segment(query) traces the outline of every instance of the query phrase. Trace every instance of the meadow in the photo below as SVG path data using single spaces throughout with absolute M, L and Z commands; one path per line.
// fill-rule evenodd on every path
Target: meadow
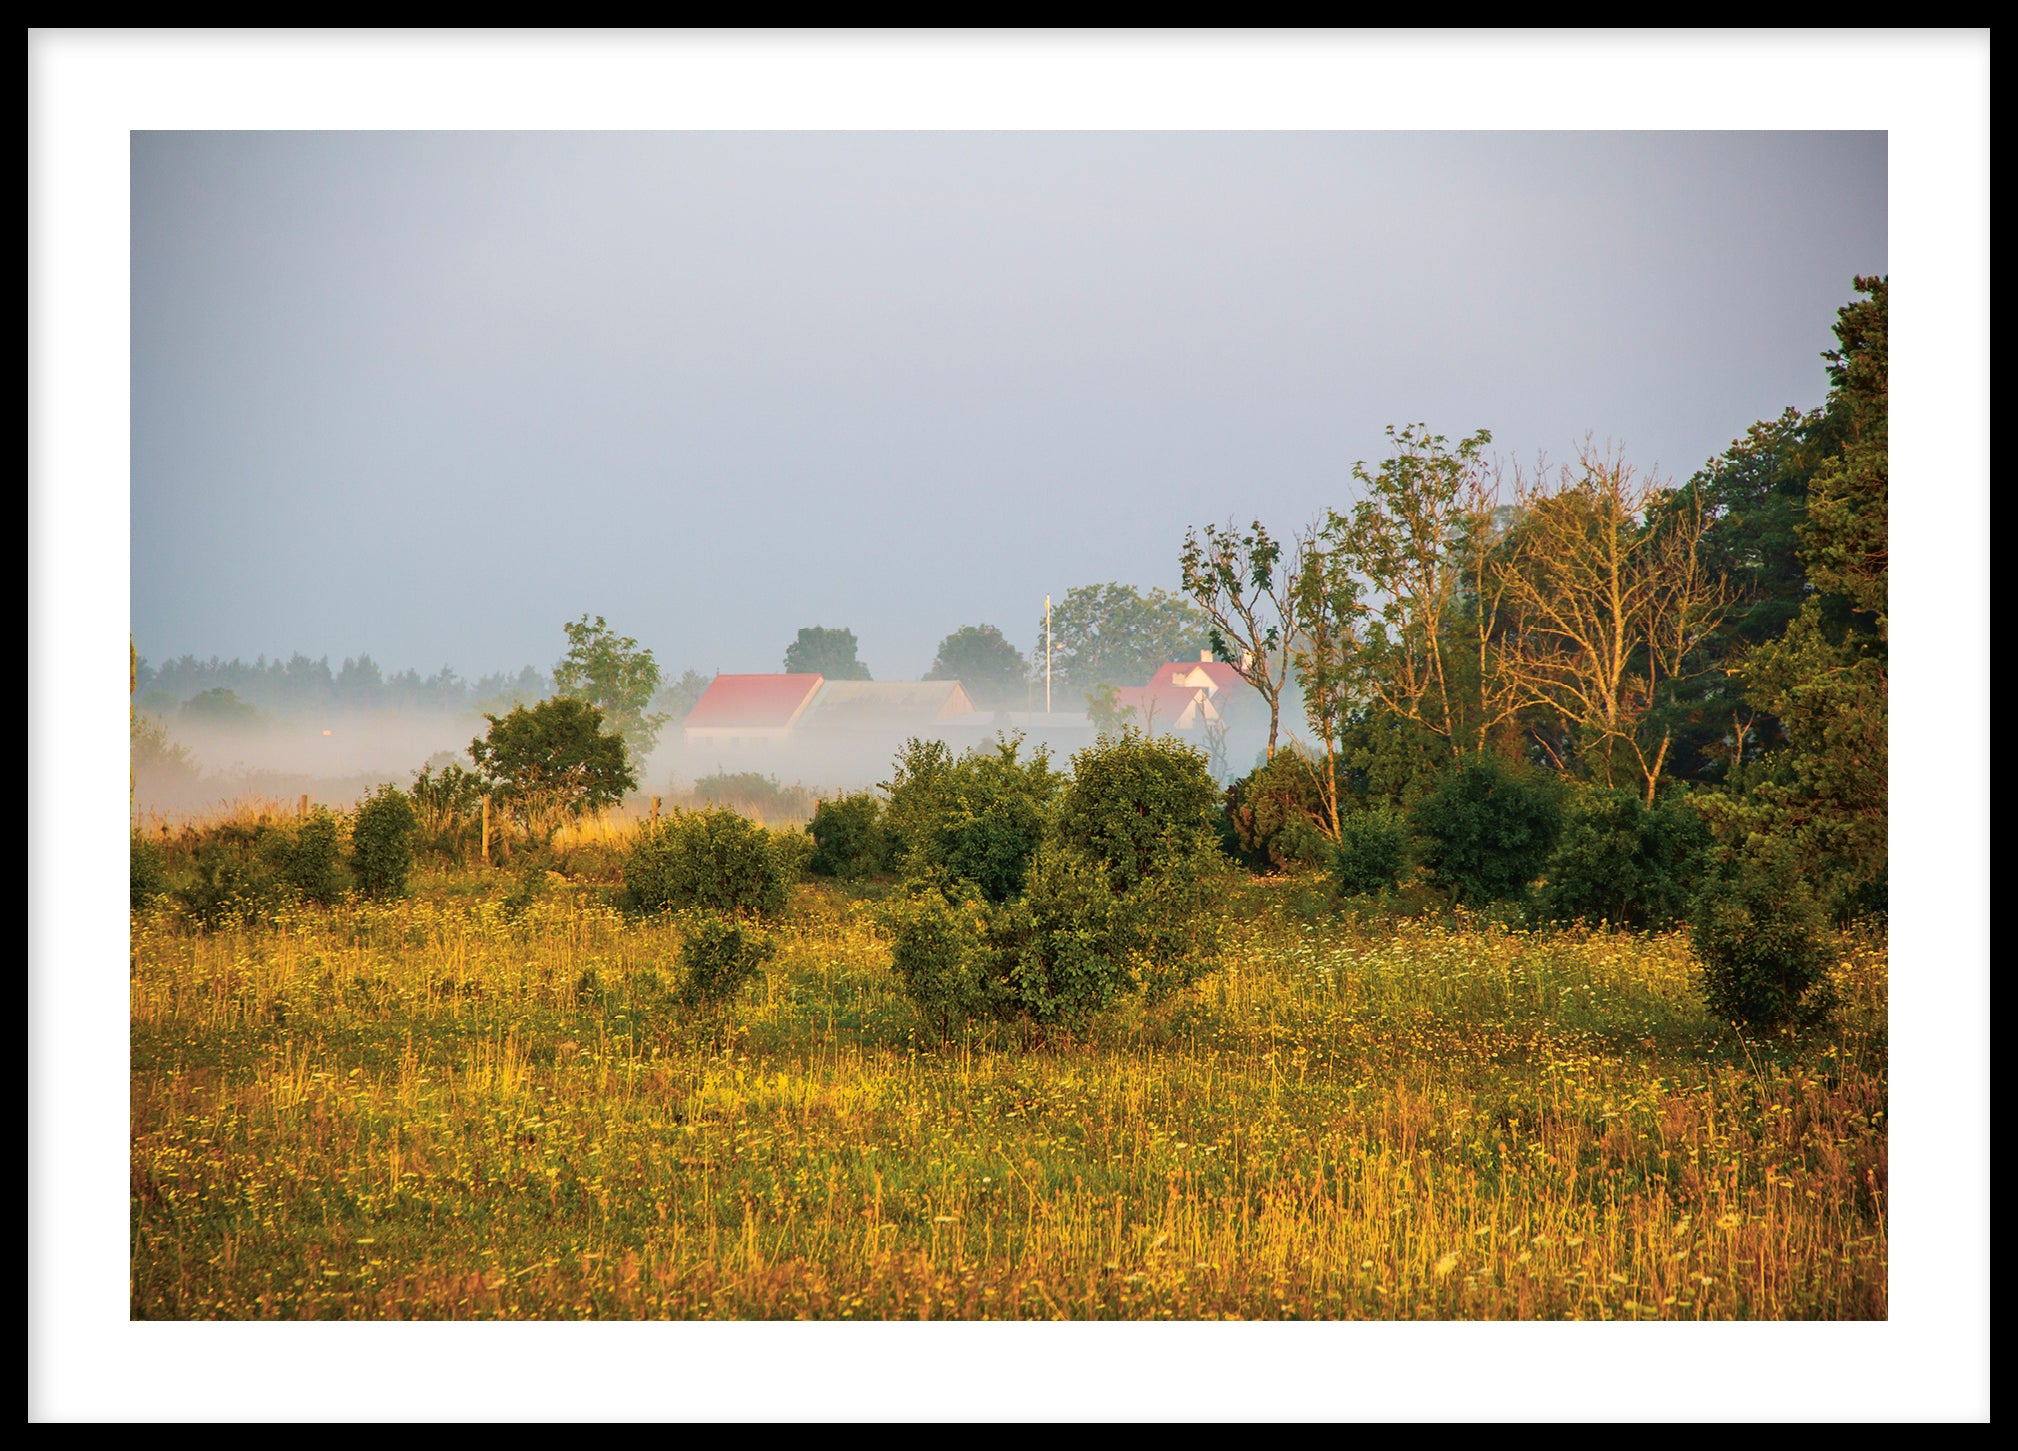
M 799 883 L 764 979 L 719 1012 L 677 1003 L 679 926 L 617 913 L 605 881 L 434 866 L 417 869 L 407 901 L 284 908 L 274 923 L 198 933 L 165 904 L 134 912 L 131 941 L 131 1313 L 134 1318 L 1499 1319 L 1873 1319 L 1887 1316 L 1886 945 L 1881 935 L 1846 935 L 1831 975 L 1841 1006 L 1827 1026 L 1752 1040 L 1709 1018 L 1695 985 L 1686 935 L 1514 930 L 1465 917 L 1378 919 L 1342 911 L 1306 878 L 1244 879 L 1222 905 L 1232 942 L 1226 966 L 1172 1001 L 1120 1005 L 1078 1036 L 1008 1022 L 942 1038 L 924 1028 L 894 975 L 873 899 L 816 882 Z

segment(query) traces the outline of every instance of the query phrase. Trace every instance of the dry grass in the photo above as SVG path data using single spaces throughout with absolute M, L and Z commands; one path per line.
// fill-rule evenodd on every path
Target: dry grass
M 677 929 L 622 919 L 582 886 L 508 912 L 497 876 L 424 877 L 415 902 L 290 913 L 276 927 L 194 936 L 166 914 L 135 918 L 132 963 L 132 1313 L 137 1317 L 847 1317 L 1882 1318 L 1886 1313 L 1885 944 L 1846 940 L 1836 976 L 1846 1007 L 1828 1031 L 1750 1044 L 1705 1017 L 1691 989 L 1685 940 L 1302 918 L 1283 892 L 1244 891 L 1232 963 L 1180 1002 L 1117 1012 L 1080 1040 L 996 1027 L 947 1044 L 918 1035 L 868 905 L 805 886 L 769 977 L 725 1018 L 690 1018 L 670 1002 Z

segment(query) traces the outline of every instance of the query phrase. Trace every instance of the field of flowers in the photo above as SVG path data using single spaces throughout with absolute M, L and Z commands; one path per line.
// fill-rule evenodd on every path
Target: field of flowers
M 1229 902 L 1230 964 L 1178 1001 L 1120 1008 L 1079 1038 L 995 1025 L 947 1042 L 922 1031 L 891 970 L 872 902 L 802 884 L 765 980 L 725 1013 L 693 1013 L 675 1003 L 678 927 L 619 916 L 595 885 L 557 882 L 531 899 L 499 873 L 420 874 L 412 901 L 287 911 L 277 925 L 197 934 L 164 908 L 134 915 L 131 969 L 131 1314 L 137 1318 L 1760 1318 L 1884 1318 L 1887 1313 L 1886 944 L 1846 937 L 1834 975 L 1842 1006 L 1829 1027 L 1751 1042 L 1709 1018 L 1691 986 L 1687 939 L 1600 932 L 1528 934 L 1475 923 L 1359 922 L 1293 885 L 1255 881 Z

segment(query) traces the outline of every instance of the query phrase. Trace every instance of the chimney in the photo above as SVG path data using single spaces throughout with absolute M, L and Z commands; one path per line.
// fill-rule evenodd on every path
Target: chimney
M 1201 649 L 1199 656 L 1200 663 L 1211 663 L 1213 656 L 1213 652 L 1208 649 Z

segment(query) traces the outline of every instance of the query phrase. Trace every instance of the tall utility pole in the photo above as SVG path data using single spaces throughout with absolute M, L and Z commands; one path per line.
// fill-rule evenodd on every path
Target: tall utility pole
M 1052 645 L 1051 620 L 1051 597 L 1047 594 L 1045 603 L 1046 689 L 1046 714 L 1050 713 L 1052 708 L 1051 691 L 1051 667 Z

